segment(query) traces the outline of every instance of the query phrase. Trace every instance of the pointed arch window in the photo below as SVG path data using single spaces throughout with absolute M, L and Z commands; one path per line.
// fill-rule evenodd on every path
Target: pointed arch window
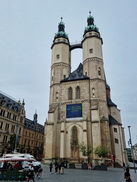
M 76 88 L 76 99 L 80 99 L 80 87 L 78 85 Z
M 71 151 L 72 153 L 71 152 L 72 157 L 74 157 L 78 156 L 78 131 L 76 126 L 73 126 L 72 129 L 71 144 Z
M 68 90 L 68 100 L 72 100 L 72 89 L 71 86 Z

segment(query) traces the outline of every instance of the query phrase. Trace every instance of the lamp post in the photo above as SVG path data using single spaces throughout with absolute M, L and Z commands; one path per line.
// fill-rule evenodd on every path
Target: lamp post
M 131 152 L 133 160 L 134 168 L 134 172 L 136 173 L 135 165 L 134 156 L 132 144 L 131 134 L 130 129 L 131 126 L 128 126 L 129 134 L 129 143 L 131 146 Z

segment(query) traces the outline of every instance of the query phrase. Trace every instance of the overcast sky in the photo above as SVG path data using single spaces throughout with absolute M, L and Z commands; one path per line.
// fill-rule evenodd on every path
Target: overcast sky
M 65 30 L 69 37 L 70 42 L 81 41 L 83 36 L 84 30 L 87 25 L 87 18 L 91 9 L 91 15 L 94 15 L 94 24 L 98 27 L 103 39 L 103 51 L 104 65 L 107 82 L 111 88 L 111 96 L 113 101 L 121 111 L 122 122 L 125 129 L 126 140 L 130 139 L 127 127 L 130 124 L 133 144 L 137 143 L 137 78 L 137 0 L 97 0 L 52 0 L 48 1 L 44 0 L 0 0 L 0 90 L 17 100 L 25 99 L 26 118 L 32 119 L 36 109 L 37 110 L 39 123 L 44 124 L 45 121 L 48 115 L 49 97 L 49 86 L 51 57 L 51 47 L 54 36 L 58 29 L 58 24 L 62 15 L 65 26 Z M 72 71 L 76 69 L 82 60 L 82 50 L 77 49 L 72 52 Z

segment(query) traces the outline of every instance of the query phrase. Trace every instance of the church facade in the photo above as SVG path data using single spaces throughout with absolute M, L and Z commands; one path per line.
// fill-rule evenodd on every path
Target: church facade
M 123 130 L 120 112 L 115 103 L 112 102 L 111 97 L 110 88 L 107 83 L 105 75 L 102 51 L 102 47 L 103 41 L 98 28 L 94 24 L 94 18 L 90 13 L 87 22 L 87 26 L 84 31 L 83 39 L 80 44 L 71 45 L 68 36 L 65 31 L 65 26 L 61 19 L 61 21 L 58 26 L 58 31 L 54 37 L 53 43 L 51 47 L 52 51 L 51 64 L 50 89 L 50 96 L 48 118 L 45 124 L 44 162 L 48 162 L 54 159 L 64 159 L 70 161 L 75 161 L 80 162 L 83 158 L 83 156 L 79 146 L 83 143 L 86 146 L 90 146 L 93 152 L 90 156 L 91 159 L 95 159 L 99 158 L 94 153 L 95 148 L 103 146 L 106 147 L 111 155 L 115 156 L 115 161 L 122 165 L 126 160 L 124 128 Z M 83 56 L 83 62 L 79 64 L 77 69 L 71 73 L 71 51 L 81 47 Z

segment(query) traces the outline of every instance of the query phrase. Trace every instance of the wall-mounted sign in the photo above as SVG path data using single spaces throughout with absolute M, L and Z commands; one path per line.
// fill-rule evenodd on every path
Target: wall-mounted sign
M 69 119 L 73 119 L 71 118 L 78 119 L 78 118 L 81 119 L 82 117 L 82 104 L 69 104 L 67 105 L 66 106 L 66 118 Z

